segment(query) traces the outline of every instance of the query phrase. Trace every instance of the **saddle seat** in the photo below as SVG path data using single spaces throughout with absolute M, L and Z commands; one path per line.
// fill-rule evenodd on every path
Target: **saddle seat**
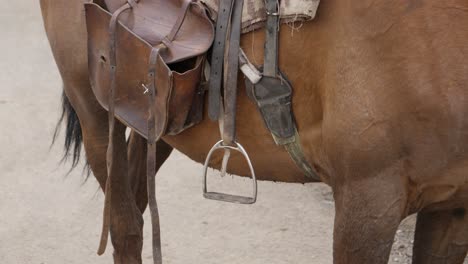
M 156 46 L 163 42 L 167 45 L 167 49 L 161 55 L 166 63 L 169 64 L 200 55 L 206 52 L 212 43 L 214 32 L 212 23 L 206 18 L 205 9 L 199 4 L 190 0 L 133 0 L 137 3 L 132 7 L 131 12 L 124 12 L 119 17 L 120 23 L 127 27 L 129 30 L 152 46 Z M 125 4 L 128 0 L 105 0 L 106 8 L 112 14 Z M 170 41 L 164 41 L 165 38 L 175 38 Z

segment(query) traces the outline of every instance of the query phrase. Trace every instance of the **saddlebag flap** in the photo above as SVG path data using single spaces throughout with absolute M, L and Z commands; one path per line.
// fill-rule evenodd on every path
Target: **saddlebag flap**
M 162 55 L 158 57 L 156 74 L 154 80 L 156 89 L 155 96 L 156 129 L 159 135 L 170 134 L 176 134 L 200 122 L 202 118 L 204 92 L 200 85 L 204 64 L 204 54 L 202 54 L 170 65 L 166 64 Z M 115 110 L 115 115 L 121 122 L 134 129 L 147 139 L 148 133 L 149 100 L 150 96 L 148 91 L 149 81 L 148 71 L 152 46 L 133 32 L 127 27 L 119 23 L 116 36 L 116 60 L 118 65 L 116 69 Z M 111 83 L 110 68 L 110 46 L 109 25 L 112 15 L 100 6 L 93 3 L 85 4 L 88 38 L 88 62 L 91 86 L 98 101 L 107 111 Z

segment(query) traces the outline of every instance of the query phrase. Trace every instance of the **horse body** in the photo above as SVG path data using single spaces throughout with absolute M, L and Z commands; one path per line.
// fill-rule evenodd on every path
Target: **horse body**
M 410 214 L 419 212 L 413 263 L 430 263 L 443 260 L 447 263 L 462 264 L 468 248 L 468 216 L 464 213 L 468 205 L 468 116 L 467 87 L 468 79 L 468 29 L 467 2 L 462 0 L 440 1 L 329 1 L 321 3 L 316 21 L 302 25 L 297 31 L 286 25 L 282 26 L 280 37 L 280 67 L 294 87 L 293 106 L 304 152 L 322 180 L 333 188 L 336 205 L 334 248 L 334 263 L 386 263 L 395 232 L 400 221 Z M 103 188 L 106 180 L 105 153 L 107 146 L 107 112 L 101 108 L 94 97 L 88 81 L 85 25 L 82 5 L 84 1 L 40 0 L 47 33 L 64 82 L 64 89 L 80 120 L 87 157 L 95 175 Z M 237 123 L 237 138 L 250 154 L 258 179 L 289 182 L 304 182 L 308 181 L 290 159 L 286 151 L 275 145 L 254 104 L 247 98 L 242 79 L 239 88 Z M 218 124 L 205 119 L 202 123 L 176 136 L 164 136 L 163 140 L 197 162 L 203 162 L 210 148 L 219 138 Z M 144 140 L 133 132 L 129 153 L 130 160 L 140 161 L 130 165 L 132 189 L 124 189 L 125 199 L 136 199 L 140 211 L 145 209 L 143 171 Z M 242 48 L 254 64 L 261 65 L 263 60 L 264 33 L 256 31 L 242 36 Z M 115 230 L 112 234 L 116 255 L 135 255 L 123 263 L 138 263 L 138 247 L 131 249 L 121 246 L 126 237 Z M 248 168 L 239 155 L 230 160 L 229 172 L 248 176 Z M 165 150 L 159 161 L 159 166 L 169 155 L 171 147 L 162 142 L 159 147 Z M 219 155 L 211 166 L 218 168 L 222 160 Z M 131 229 L 127 233 L 142 233 Z
M 317 21 L 303 25 L 298 33 L 284 25 L 281 40 L 280 67 L 294 86 L 293 104 L 303 145 L 311 163 L 321 172 L 322 178 L 327 184 L 360 178 L 371 177 L 381 169 L 399 165 L 414 194 L 431 197 L 423 192 L 427 186 L 443 185 L 459 189 L 466 184 L 464 177 L 460 177 L 453 171 L 464 171 L 467 156 L 463 154 L 467 147 L 468 118 L 464 115 L 468 110 L 466 83 L 468 79 L 466 64 L 468 45 L 462 45 L 468 34 L 464 28 L 468 18 L 461 16 L 455 20 L 451 11 L 441 12 L 440 7 L 416 7 L 410 3 L 393 7 L 390 2 L 363 12 L 354 2 L 350 13 L 345 14 L 335 11 L 346 5 L 336 4 L 336 9 L 331 8 L 332 3 L 323 3 Z M 241 83 L 238 107 L 238 139 L 249 151 L 261 179 L 280 181 L 303 181 L 300 173 L 281 148 L 274 145 L 254 105 L 245 95 L 245 89 Z M 219 138 L 217 123 L 206 121 L 179 136 L 166 136 L 164 140 L 196 161 L 202 163 L 209 149 Z M 249 58 L 261 66 L 263 55 L 263 31 L 244 35 L 242 45 Z M 239 157 L 232 167 L 232 172 L 241 175 L 248 174 L 247 168 Z M 413 208 L 421 209 L 441 198 L 434 198 L 434 201 L 414 201 Z M 456 38 L 447 38 L 445 28 L 448 23 L 453 32 L 464 33 Z M 386 10 L 394 11 L 391 15 L 381 16 Z M 434 21 L 420 28 L 428 18 Z M 220 156 L 215 165 L 220 166 Z

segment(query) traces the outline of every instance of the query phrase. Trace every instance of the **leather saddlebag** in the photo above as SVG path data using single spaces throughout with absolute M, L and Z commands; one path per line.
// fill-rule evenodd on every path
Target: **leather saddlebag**
M 156 65 L 156 75 L 154 79 L 156 88 L 155 101 L 156 124 L 159 135 L 168 134 L 176 134 L 202 121 L 204 92 L 200 85 L 202 77 L 204 64 L 204 53 L 193 57 L 167 65 L 162 55 L 158 57 Z M 133 129 L 146 138 L 148 133 L 149 98 L 148 87 L 149 78 L 148 74 L 150 55 L 152 46 L 125 26 L 119 23 L 117 30 L 116 51 L 116 62 L 115 116 L 122 122 Z M 109 57 L 110 51 L 109 23 L 112 15 L 100 6 L 93 3 L 85 5 L 88 36 L 88 60 L 90 80 L 96 98 L 104 108 L 108 109 L 109 92 L 111 84 Z

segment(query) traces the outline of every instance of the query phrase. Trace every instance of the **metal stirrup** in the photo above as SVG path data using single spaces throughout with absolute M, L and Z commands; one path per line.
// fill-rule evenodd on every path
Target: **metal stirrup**
M 244 148 L 238 142 L 233 142 L 234 146 L 230 145 L 224 145 L 224 141 L 220 140 L 212 147 L 207 156 L 206 160 L 204 164 L 203 187 L 203 196 L 208 199 L 241 204 L 252 204 L 256 202 L 257 196 L 257 182 L 255 174 L 250 158 Z M 209 163 L 211 159 L 212 154 L 219 149 L 224 149 L 226 154 L 232 150 L 239 152 L 243 155 L 247 162 L 252 176 L 252 196 L 250 197 L 241 196 L 222 193 L 214 192 L 208 192 L 207 187 L 207 174 Z M 221 173 L 226 172 L 228 162 L 230 155 L 224 155 L 222 164 Z

